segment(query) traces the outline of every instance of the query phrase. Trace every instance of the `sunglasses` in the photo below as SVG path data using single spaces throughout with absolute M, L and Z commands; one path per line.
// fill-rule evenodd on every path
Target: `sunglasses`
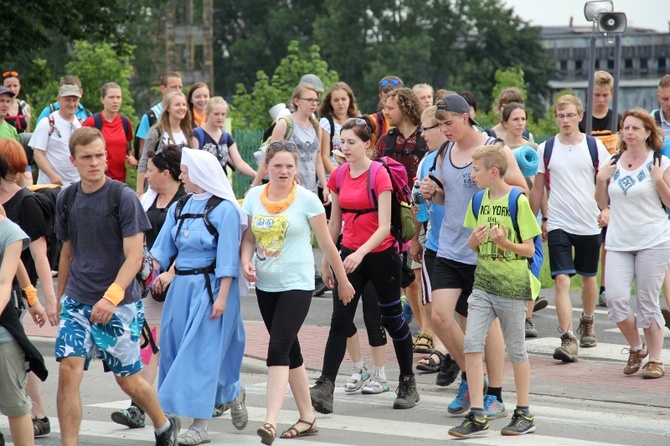
M 3 78 L 14 77 L 19 77 L 19 73 L 16 71 L 7 71 L 2 73 Z
M 384 79 L 380 81 L 379 86 L 383 88 L 387 87 L 389 84 L 393 86 L 398 86 L 400 85 L 400 81 L 397 79 L 392 79 L 390 80 Z
M 441 125 L 439 123 L 432 126 L 426 127 L 419 127 L 419 133 L 422 133 L 432 129 L 437 128 Z
M 284 150 L 290 152 L 297 152 L 297 147 L 294 143 L 286 141 L 277 141 L 269 144 L 267 147 L 267 151 L 279 152 Z
M 361 118 L 350 118 L 345 121 L 345 124 L 347 124 L 350 122 L 354 122 L 356 126 L 357 125 L 367 126 L 367 124 L 365 120 Z

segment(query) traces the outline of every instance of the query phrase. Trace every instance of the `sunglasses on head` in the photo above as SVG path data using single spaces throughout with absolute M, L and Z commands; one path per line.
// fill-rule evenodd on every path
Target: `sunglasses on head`
M 399 86 L 400 84 L 399 80 L 397 79 L 392 79 L 390 80 L 384 79 L 380 81 L 379 85 L 383 88 L 387 87 L 389 84 L 393 86 Z
M 297 152 L 297 147 L 294 143 L 286 141 L 276 141 L 268 145 L 267 149 L 274 152 L 278 152 L 284 150 L 290 152 Z
M 3 78 L 14 77 L 19 77 L 19 73 L 16 71 L 7 71 L 2 73 Z

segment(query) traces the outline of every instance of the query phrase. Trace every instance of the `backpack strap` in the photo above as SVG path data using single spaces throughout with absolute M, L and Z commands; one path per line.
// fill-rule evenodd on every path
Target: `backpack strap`
M 550 188 L 550 177 L 549 164 L 553 151 L 555 139 L 555 136 L 550 137 L 545 143 L 544 151 L 543 156 L 543 161 L 545 170 L 544 175 L 545 173 L 545 178 L 546 188 L 549 192 Z
M 196 127 L 193 131 L 193 136 L 195 136 L 198 140 L 199 144 L 199 148 L 202 149 L 204 145 L 205 136 L 204 135 L 204 130 L 200 127 Z
M 342 184 L 344 179 L 344 175 L 349 172 L 350 168 L 348 161 L 341 166 L 337 169 L 336 180 L 336 193 L 339 195 L 341 187 Z
M 597 175 L 599 168 L 599 161 L 598 150 L 595 136 L 586 135 L 587 144 L 592 161 L 594 169 L 594 176 L 598 176 Z
M 445 141 L 440 147 L 435 158 L 434 159 L 428 175 L 430 179 L 434 182 L 439 189 L 444 189 L 442 182 L 434 174 L 437 167 L 437 162 L 438 158 L 443 157 L 443 159 L 454 144 L 454 142 L 450 141 Z
M 327 119 L 327 120 L 330 126 L 330 153 L 332 156 L 333 146 L 333 138 L 335 131 L 335 126 L 333 118 L 331 114 L 328 113 L 323 116 Z
M 52 137 L 50 136 L 57 130 L 55 124 L 55 120 L 54 118 L 50 113 L 47 117 L 49 128 L 48 137 Z
M 289 116 L 285 116 L 287 117 L 282 118 L 286 123 L 287 124 L 287 128 L 284 136 L 284 140 L 289 141 L 293 133 L 293 127 L 294 127 L 292 118 Z
M 376 177 L 379 170 L 384 164 L 378 161 L 372 161 L 369 168 L 367 182 L 368 194 L 371 205 L 376 211 L 378 208 L 378 197 L 376 191 Z
M 127 185 L 119 181 L 112 180 L 111 191 L 108 195 L 108 206 L 107 215 L 112 215 L 120 226 L 121 225 L 120 214 L 120 207 L 121 197 L 123 190 Z
M 57 110 L 56 108 L 56 104 L 58 103 L 52 103 L 48 105 L 49 113 L 50 114 Z
M 518 188 L 512 187 L 508 196 L 508 207 L 513 227 L 518 236 L 519 241 L 521 241 L 521 237 L 517 218 L 518 208 L 518 202 L 519 196 L 524 193 Z
M 222 202 L 223 198 L 214 195 L 209 198 L 205 206 L 205 208 L 202 214 L 194 214 L 190 213 L 182 214 L 182 211 L 186 203 L 190 198 L 192 194 L 188 194 L 179 199 L 175 207 L 175 220 L 179 222 L 176 233 L 179 234 L 184 222 L 186 219 L 203 218 L 206 228 L 210 234 L 214 236 L 216 241 L 218 242 L 218 231 L 214 225 L 212 225 L 208 217 L 208 213 Z
M 485 191 L 486 190 L 479 190 L 473 197 L 471 202 L 472 212 L 476 219 L 478 218 Z
M 126 117 L 122 115 L 120 115 L 124 132 L 125 135 L 127 140 L 130 138 L 131 134 L 131 125 L 130 120 Z
M 529 133 L 528 129 L 524 129 L 522 133 L 522 138 L 528 141 L 530 140 L 530 131 Z
M 485 130 L 486 134 L 490 136 L 491 137 L 495 137 L 497 136 L 493 128 L 490 128 Z
M 658 127 L 662 127 L 662 122 L 660 112 L 661 114 L 661 110 L 659 109 L 655 109 L 657 110 L 652 111 L 652 115 Z
M 87 118 L 88 117 L 92 116 L 92 112 L 89 109 L 85 108 L 84 107 L 84 111 Z
M 398 132 L 397 128 L 391 128 L 387 133 L 386 145 L 384 146 L 386 147 L 384 155 L 389 156 L 395 152 L 396 141 L 398 136 Z
M 103 119 L 101 113 L 95 113 L 93 116 L 94 127 L 99 130 L 102 131 L 103 125 Z

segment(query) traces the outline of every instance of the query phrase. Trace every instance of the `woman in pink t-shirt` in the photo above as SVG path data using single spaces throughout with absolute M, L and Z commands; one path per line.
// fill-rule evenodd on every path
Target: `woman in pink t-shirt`
M 341 256 L 349 280 L 356 290 L 352 304 L 344 306 L 338 297 L 337 290 L 333 290 L 333 311 L 331 326 L 324 356 L 322 375 L 310 390 L 313 406 L 319 413 L 332 413 L 334 383 L 346 349 L 347 332 L 352 323 L 361 293 L 367 283 L 371 282 L 377 293 L 383 324 L 393 341 L 400 370 L 400 382 L 393 408 L 403 409 L 414 407 L 419 398 L 412 368 L 412 339 L 410 330 L 402 315 L 400 298 L 401 258 L 398 253 L 395 238 L 390 234 L 392 184 L 387 168 L 380 168 L 374 178 L 378 207 L 374 210 L 368 194 L 368 178 L 372 161 L 366 156 L 371 144 L 373 128 L 368 116 L 348 119 L 341 129 L 342 150 L 347 162 L 333 171 L 327 186 L 332 192 L 332 207 L 329 228 L 332 239 L 337 240 L 344 220 L 344 228 L 342 233 Z M 325 257 L 323 263 L 323 277 L 326 282 L 332 280 L 332 273 Z M 375 378 L 386 380 L 382 369 L 375 371 Z

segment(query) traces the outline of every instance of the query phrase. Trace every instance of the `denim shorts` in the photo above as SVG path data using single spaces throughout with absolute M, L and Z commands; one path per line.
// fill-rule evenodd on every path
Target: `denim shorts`
M 86 357 L 85 370 L 87 370 L 91 360 L 95 356 L 104 362 L 105 369 L 121 377 L 129 376 L 142 370 L 140 351 L 140 339 L 141 331 L 144 321 L 143 301 L 118 306 L 108 324 L 91 323 L 90 319 L 93 306 L 80 303 L 67 296 L 63 296 L 61 303 L 62 307 L 56 342 L 56 361 L 66 357 Z

